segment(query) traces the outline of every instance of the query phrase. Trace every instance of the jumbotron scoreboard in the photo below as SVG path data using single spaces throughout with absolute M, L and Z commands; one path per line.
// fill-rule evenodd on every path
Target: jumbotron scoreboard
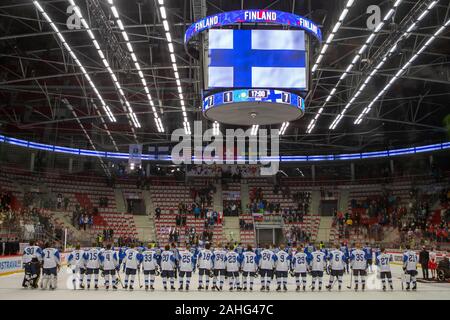
M 196 38 L 196 47 L 201 49 L 200 57 L 202 68 L 203 99 L 202 112 L 208 120 L 237 125 L 269 125 L 295 120 L 303 116 L 305 108 L 304 98 L 307 92 L 310 79 L 309 59 L 311 44 L 314 39 L 320 42 L 322 38 L 320 28 L 313 22 L 303 17 L 286 12 L 266 10 L 242 10 L 222 13 L 204 18 L 190 26 L 185 33 L 185 44 L 187 49 Z

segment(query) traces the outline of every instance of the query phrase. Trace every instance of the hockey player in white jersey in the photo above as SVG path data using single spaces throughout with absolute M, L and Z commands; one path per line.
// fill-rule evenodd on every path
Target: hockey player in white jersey
M 86 262 L 86 271 L 87 285 L 87 289 L 90 289 L 90 285 L 92 280 L 93 277 L 94 279 L 95 289 L 98 289 L 98 279 L 100 267 L 100 259 L 99 255 L 100 253 L 100 249 L 96 247 L 96 243 L 92 243 L 92 248 L 88 250 L 84 253 L 83 257 Z
M 253 292 L 253 287 L 255 275 L 256 275 L 259 258 L 253 250 L 252 246 L 248 245 L 246 250 L 242 255 L 242 260 L 243 282 L 243 290 L 246 291 L 247 289 L 247 281 L 249 277 L 250 283 L 249 290 Z
M 79 244 L 75 246 L 75 250 L 71 252 L 68 258 L 68 267 L 69 265 L 72 269 L 73 275 L 72 281 L 74 290 L 75 288 L 76 290 L 76 284 L 77 276 L 79 279 L 79 287 L 84 290 L 84 279 L 86 271 L 86 262 L 84 258 L 85 251 L 81 249 Z
M 331 271 L 330 272 L 329 284 L 326 288 L 330 291 L 333 287 L 335 278 L 337 278 L 339 292 L 342 288 L 344 270 L 347 263 L 348 258 L 345 254 L 341 249 L 341 247 L 338 243 L 335 250 L 330 251 L 328 258 L 330 266 Z
M 326 268 L 326 257 L 325 253 L 321 250 L 320 249 L 316 249 L 315 251 L 311 253 L 311 263 L 310 261 L 312 279 L 311 290 L 314 291 L 315 289 L 316 282 L 318 282 L 318 288 L 319 292 L 322 288 L 322 285 L 324 269 Z
M 261 251 L 260 257 L 259 264 L 261 283 L 261 291 L 269 291 L 272 278 L 273 278 L 273 273 L 275 266 L 275 262 L 276 258 L 274 252 L 270 250 L 270 245 L 266 244 L 265 249 Z
M 210 245 L 211 244 L 207 243 L 204 249 L 200 250 L 200 251 L 197 257 L 197 261 L 199 273 L 199 283 L 198 290 L 200 290 L 204 289 L 203 284 L 203 276 L 205 276 L 206 280 L 206 285 L 205 289 L 208 290 L 209 286 L 210 279 L 210 275 L 213 265 L 213 254 L 211 250 L 210 249 Z
M 173 251 L 170 250 L 170 245 L 166 245 L 164 250 L 161 254 L 161 261 L 160 259 L 161 267 L 161 275 L 163 283 L 164 290 L 167 290 L 167 280 L 171 281 L 170 282 L 172 292 L 173 291 L 175 290 L 174 284 L 174 280 L 176 264 L 176 258 Z
M 38 287 L 38 283 L 40 271 L 40 263 L 42 259 L 42 250 L 39 246 L 35 245 L 35 241 L 30 241 L 28 246 L 24 247 L 23 253 L 22 262 L 24 270 L 24 277 L 22 285 L 23 287 L 28 288 L 26 287 L 36 288 Z
M 241 289 L 240 285 L 239 272 L 242 260 L 242 256 L 233 250 L 233 246 L 231 245 L 230 244 L 228 253 L 226 255 L 226 268 L 227 276 L 229 283 L 229 291 L 233 291 L 235 287 L 239 292 Z
M 406 246 L 406 251 L 403 256 L 403 269 L 406 275 L 406 290 L 410 290 L 410 285 L 412 282 L 412 290 L 416 290 L 417 289 L 417 285 L 416 278 L 418 272 L 417 271 L 418 257 L 415 251 L 411 250 L 409 245 Z
M 359 279 L 361 279 L 362 287 L 363 292 L 365 289 L 365 285 L 367 273 L 367 260 L 368 258 L 363 250 L 361 250 L 361 246 L 358 244 L 355 245 L 355 249 L 351 251 L 350 258 L 350 265 L 353 272 L 354 281 L 355 285 L 355 291 L 358 291 Z
M 217 247 L 213 252 L 213 274 L 214 276 L 213 281 L 213 285 L 212 289 L 214 290 L 215 289 L 219 291 L 223 290 L 223 286 L 226 272 L 226 250 L 223 249 L 221 244 L 219 243 Z
M 393 286 L 392 275 L 390 264 L 393 260 L 392 255 L 388 254 L 385 252 L 385 248 L 380 248 L 380 254 L 376 255 L 376 264 L 378 267 L 380 272 L 380 276 L 382 281 L 383 287 L 383 291 L 386 291 L 386 281 L 388 282 L 391 290 L 393 290 Z
M 134 290 L 135 277 L 140 268 L 140 264 L 142 263 L 143 259 L 142 255 L 136 248 L 132 248 L 125 251 L 125 255 L 123 259 L 123 266 L 125 273 L 124 285 L 124 289 L 129 289 L 130 291 Z
M 275 265 L 277 281 L 277 286 L 278 284 L 276 291 L 281 291 L 283 286 L 283 291 L 287 291 L 287 279 L 290 265 L 291 265 L 292 256 L 288 254 L 285 250 L 284 244 L 280 245 L 280 249 L 275 255 Z
M 42 289 L 47 289 L 47 285 L 52 290 L 56 289 L 57 285 L 57 274 L 59 270 L 60 266 L 60 255 L 58 250 L 50 245 L 50 243 L 46 243 L 45 248 L 42 252 L 43 268 L 43 279 L 41 285 Z
M 178 276 L 179 286 L 178 290 L 181 291 L 185 288 L 189 292 L 190 282 L 196 263 L 196 257 L 191 253 L 190 249 L 191 249 L 190 245 L 187 245 L 185 250 L 179 251 L 179 272 Z M 186 278 L 185 287 L 183 286 L 184 278 Z
M 292 259 L 292 269 L 294 273 L 296 284 L 296 292 L 300 291 L 300 283 L 302 283 L 302 287 L 304 292 L 306 290 L 307 278 L 308 267 L 312 257 L 310 253 L 305 253 L 303 246 L 297 246 L 297 251 Z
M 160 258 L 160 256 L 158 255 L 156 250 L 152 249 L 151 250 L 147 249 L 142 252 L 143 261 L 142 262 L 142 266 L 144 277 L 145 291 L 149 290 L 154 291 L 154 286 L 156 270 L 158 266 Z
M 106 250 L 102 250 L 99 255 L 100 262 L 103 269 L 103 273 L 105 281 L 105 286 L 106 290 L 109 290 L 110 280 L 112 285 L 113 290 L 117 290 L 117 278 L 116 271 L 119 271 L 120 269 L 119 261 L 117 252 L 113 251 L 110 244 L 106 245 Z

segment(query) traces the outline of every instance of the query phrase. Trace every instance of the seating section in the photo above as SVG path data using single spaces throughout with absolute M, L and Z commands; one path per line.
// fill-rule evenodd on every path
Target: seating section
M 255 246 L 256 244 L 256 235 L 254 229 L 248 230 L 242 230 L 241 228 L 240 233 L 240 242 L 245 246 L 251 244 L 249 245 Z M 255 223 L 253 216 L 248 214 L 246 215 L 240 215 L 239 217 L 240 219 L 245 221 L 245 223 L 250 223 L 254 225 Z
M 50 177 L 46 179 L 46 184 L 54 195 L 62 194 L 63 198 L 66 197 L 70 199 L 69 210 L 72 211 L 77 203 L 81 206 L 90 208 L 94 207 L 98 208 L 99 212 L 111 212 L 117 210 L 114 193 L 112 188 L 106 186 L 105 182 L 100 180 L 98 181 L 92 181 L 91 178 L 87 180 L 78 178 L 74 184 L 72 179 L 64 178 L 58 178 Z M 100 206 L 100 198 L 104 197 L 108 199 L 108 206 L 105 208 Z
M 318 215 L 305 215 L 303 218 L 303 222 L 299 222 L 285 223 L 283 229 L 284 227 L 284 232 L 288 231 L 291 227 L 295 226 L 300 228 L 303 232 L 310 233 L 310 240 L 314 242 L 317 238 L 321 217 Z
M 293 201 L 292 197 L 283 197 L 282 192 L 278 192 L 278 194 L 274 194 L 273 189 L 273 184 L 269 183 L 265 178 L 251 178 L 247 180 L 250 194 L 253 192 L 251 191 L 255 189 L 261 188 L 263 197 L 266 201 L 274 203 L 280 203 L 280 206 L 282 209 L 297 208 L 297 204 Z M 292 195 L 292 189 L 291 192 Z
M 361 219 L 369 219 L 365 208 L 352 208 L 352 200 L 356 200 L 359 205 L 369 199 L 374 199 L 383 195 L 383 190 L 386 189 L 389 193 L 389 195 L 397 199 L 397 206 L 408 208 L 408 205 L 411 200 L 410 195 L 410 191 L 413 187 L 418 188 L 426 187 L 433 184 L 436 189 L 438 186 L 432 179 L 427 178 L 420 181 L 416 181 L 414 185 L 411 183 L 411 179 L 399 178 L 386 185 L 365 183 L 349 186 L 348 211 L 350 213 L 357 211 L 361 214 Z M 357 228 L 351 228 L 349 231 L 348 238 L 345 238 L 344 234 L 340 234 L 337 226 L 333 226 L 330 231 L 330 241 L 339 240 L 339 241 L 348 240 L 360 241 L 364 242 L 370 240 L 367 235 L 365 230 L 360 230 Z M 385 232 L 390 233 L 394 230 L 392 226 L 382 228 Z M 377 218 L 372 218 L 369 221 L 370 224 L 377 222 Z M 431 214 L 430 221 L 433 219 L 434 215 Z M 391 212 L 392 208 L 388 208 L 389 212 Z
M 104 229 L 112 229 L 114 233 L 114 238 L 120 237 L 125 238 L 129 237 L 134 238 L 137 236 L 136 225 L 132 214 L 112 212 L 101 212 L 98 217 L 94 217 L 94 224 L 88 232 L 93 236 L 100 234 L 102 234 Z
M 181 202 L 187 204 L 194 202 L 189 193 L 189 188 L 181 184 L 169 184 L 167 185 L 152 185 L 150 188 L 150 193 L 154 206 L 161 208 L 161 215 L 159 219 L 155 219 L 155 224 L 157 236 L 160 243 L 167 243 L 169 239 L 169 228 L 176 228 L 176 216 L 178 213 L 178 204 Z M 195 219 L 194 215 L 190 214 L 187 214 L 186 227 L 179 227 L 180 235 L 180 243 L 185 243 L 186 238 L 185 233 L 186 228 L 195 227 L 196 232 L 200 237 L 205 229 L 205 225 L 204 219 Z M 212 228 L 214 242 L 220 241 L 220 242 L 224 241 L 223 230 L 222 225 L 214 225 Z M 205 181 L 198 181 L 191 185 L 197 188 L 205 187 Z M 207 208 L 212 210 L 212 205 Z

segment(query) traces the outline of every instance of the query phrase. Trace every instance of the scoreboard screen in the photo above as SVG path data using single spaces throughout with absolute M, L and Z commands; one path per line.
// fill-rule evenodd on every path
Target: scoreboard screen
M 209 29 L 208 66 L 206 85 L 207 89 L 222 88 L 273 88 L 307 90 L 307 60 L 305 31 L 301 30 L 246 30 L 224 29 Z M 258 94 L 264 94 L 264 90 L 253 90 L 250 96 L 265 98 Z

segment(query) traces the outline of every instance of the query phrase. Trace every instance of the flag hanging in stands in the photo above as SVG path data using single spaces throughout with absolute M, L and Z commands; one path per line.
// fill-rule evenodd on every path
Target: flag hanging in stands
M 306 89 L 307 85 L 306 78 L 306 66 L 305 33 L 301 30 L 250 30 L 210 29 L 209 34 L 209 55 L 208 84 L 210 88 L 216 87 L 243 88 L 289 88 Z
M 129 166 L 133 171 L 133 169 L 141 166 L 142 160 L 142 144 L 130 144 L 129 147 Z

